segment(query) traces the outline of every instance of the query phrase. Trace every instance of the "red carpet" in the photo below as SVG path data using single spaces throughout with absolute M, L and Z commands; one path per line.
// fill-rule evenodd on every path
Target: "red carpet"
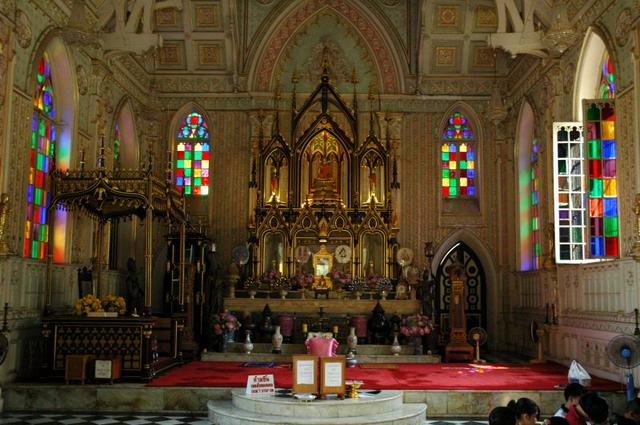
M 557 384 L 567 384 L 567 368 L 554 363 L 525 365 L 494 364 L 480 365 L 442 363 L 444 364 L 399 364 L 397 369 L 362 369 L 358 367 L 346 370 L 346 380 L 360 380 L 364 382 L 363 388 L 372 389 L 433 390 L 553 390 Z M 274 374 L 276 388 L 290 388 L 292 384 L 292 372 L 290 364 L 281 364 L 273 368 L 253 367 L 243 367 L 241 362 L 202 362 L 196 361 L 183 366 L 151 381 L 147 386 L 160 387 L 245 387 L 248 374 Z M 624 389 L 622 384 L 599 378 L 592 378 L 592 390 L 611 391 Z

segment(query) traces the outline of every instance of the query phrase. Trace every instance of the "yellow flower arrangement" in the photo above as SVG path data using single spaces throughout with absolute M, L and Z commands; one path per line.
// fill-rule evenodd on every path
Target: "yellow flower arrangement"
M 118 312 L 118 314 L 125 314 L 126 310 L 126 303 L 123 297 L 119 296 L 117 297 L 113 295 L 108 295 L 102 299 L 102 304 L 104 311 L 109 312 Z
M 120 314 L 125 314 L 126 310 L 126 303 L 123 297 L 120 296 L 108 295 L 101 300 L 90 293 L 77 300 L 74 306 L 74 314 L 79 315 L 85 314 L 91 312 L 117 312 Z
M 85 314 L 91 312 L 99 312 L 103 311 L 101 300 L 92 294 L 88 294 L 83 297 L 77 300 L 74 306 L 74 314 L 79 315 Z

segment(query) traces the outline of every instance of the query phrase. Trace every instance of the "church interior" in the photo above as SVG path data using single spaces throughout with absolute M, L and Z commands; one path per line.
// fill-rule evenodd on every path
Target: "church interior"
M 604 398 L 618 407 L 640 360 L 640 147 L 634 141 L 640 137 L 640 0 L 0 0 L 0 307 L 4 307 L 0 343 L 0 403 L 6 411 L 118 411 L 206 412 L 208 399 L 231 400 L 229 389 L 207 388 L 206 366 L 231 371 L 230 362 L 252 366 L 292 361 L 312 338 L 334 338 L 348 368 L 375 365 L 361 379 L 396 369 L 471 364 L 485 355 L 491 364 L 544 365 L 565 376 L 573 359 L 613 391 Z M 428 384 L 423 387 L 377 388 L 404 390 L 404 403 L 427 403 L 427 416 L 487 416 L 491 408 L 512 398 L 532 397 L 547 414 L 558 408 L 563 391 L 535 387 L 506 387 L 500 398 L 469 387 L 464 394 Z M 159 384 L 190 366 L 195 391 Z

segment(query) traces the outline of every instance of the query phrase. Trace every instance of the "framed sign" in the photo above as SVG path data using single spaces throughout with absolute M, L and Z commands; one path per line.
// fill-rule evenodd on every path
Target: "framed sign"
M 295 394 L 304 393 L 317 394 L 319 386 L 317 377 L 318 357 L 311 355 L 292 355 L 293 371 L 293 380 L 292 393 Z
M 324 357 L 320 358 L 320 398 L 325 399 L 327 394 L 336 394 L 341 399 L 345 398 L 345 356 L 337 356 L 335 357 Z

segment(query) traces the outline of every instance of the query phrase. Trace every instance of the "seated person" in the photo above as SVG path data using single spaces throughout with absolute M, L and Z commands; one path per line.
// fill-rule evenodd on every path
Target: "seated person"
M 511 408 L 505 407 L 500 406 L 495 408 L 490 412 L 488 420 L 489 425 L 516 425 L 516 418 L 515 413 Z
M 561 405 L 559 409 L 555 412 L 554 417 L 566 417 L 568 412 L 571 405 L 575 405 L 579 403 L 580 397 L 586 393 L 585 388 L 581 384 L 577 383 L 572 383 L 567 385 L 564 392 L 565 403 Z
M 321 357 L 335 357 L 337 348 L 339 344 L 337 340 L 332 337 L 320 336 L 314 336 L 312 337 L 308 337 L 304 344 L 307 348 L 307 353 Z
M 540 411 L 539 407 L 533 400 L 526 398 L 521 398 L 516 401 L 511 399 L 507 406 L 509 408 L 514 412 L 516 420 L 516 425 L 535 425 L 539 417 Z
M 579 404 L 570 406 L 569 412 L 567 414 L 566 418 L 570 425 L 586 425 L 588 420 L 591 425 L 599 425 L 605 423 L 608 419 L 608 406 L 605 400 L 597 395 L 596 393 L 586 393 L 581 398 Z
M 609 408 L 606 400 L 594 393 L 588 393 L 581 397 L 579 405 L 586 415 L 591 425 L 599 425 L 608 423 L 609 412 Z
M 640 399 L 636 397 L 632 400 L 628 401 L 625 410 L 624 415 L 615 415 L 614 423 L 621 425 L 636 425 L 640 424 Z
M 569 425 L 569 423 L 566 419 L 566 418 L 559 416 L 554 416 L 544 420 L 544 425 Z

